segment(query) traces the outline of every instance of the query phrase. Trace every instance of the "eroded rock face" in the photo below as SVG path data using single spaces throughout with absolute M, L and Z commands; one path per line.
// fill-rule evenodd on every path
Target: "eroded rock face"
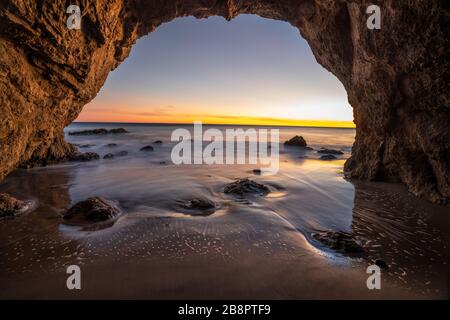
M 286 21 L 298 28 L 311 47 L 318 62 L 338 77 L 345 87 L 354 112 L 357 134 L 352 156 L 344 167 L 350 177 L 371 180 L 401 181 L 416 195 L 423 196 L 435 202 L 444 202 L 450 199 L 450 112 L 448 95 L 449 39 L 444 25 L 449 21 L 449 8 L 444 0 L 379 1 L 382 11 L 382 29 L 370 31 L 366 26 L 366 10 L 373 0 L 279 0 L 182 0 L 86 0 L 81 2 L 82 17 L 82 30 L 67 30 L 66 1 L 1 0 L 0 8 L 0 179 L 16 167 L 25 163 L 39 164 L 66 158 L 76 150 L 64 141 L 63 129 L 75 119 L 84 105 L 94 98 L 111 70 L 115 69 L 128 55 L 132 46 L 138 38 L 155 30 L 161 23 L 170 21 L 177 17 L 192 15 L 199 18 L 217 15 L 230 19 L 242 13 L 257 14 L 264 17 Z

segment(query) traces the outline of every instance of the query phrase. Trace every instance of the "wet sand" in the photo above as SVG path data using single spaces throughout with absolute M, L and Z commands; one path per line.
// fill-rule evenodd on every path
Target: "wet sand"
M 322 147 L 343 149 L 346 153 L 336 161 L 320 161 L 315 151 L 308 152 L 281 147 L 280 172 L 274 176 L 260 176 L 252 173 L 253 166 L 176 166 L 170 164 L 169 128 L 131 128 L 129 134 L 118 137 L 67 137 L 75 143 L 95 145 L 82 150 L 106 154 L 109 149 L 105 145 L 113 142 L 118 144 L 117 151 L 128 150 L 130 155 L 121 158 L 16 171 L 0 184 L 0 192 L 8 192 L 20 198 L 35 200 L 36 209 L 20 217 L 0 221 L 0 298 L 145 298 L 206 298 L 337 299 L 346 298 L 412 298 L 416 299 L 448 298 L 449 224 L 449 209 L 427 203 L 410 195 L 400 186 L 381 183 L 348 182 L 344 179 L 342 171 L 344 161 L 349 155 L 354 132 L 344 130 L 291 128 L 281 132 L 282 138 L 300 134 L 317 149 Z M 61 215 L 73 204 L 92 196 L 102 196 L 116 202 L 123 212 L 113 224 L 96 229 L 84 229 L 64 224 Z M 368 254 L 365 258 L 349 258 L 326 248 L 311 237 L 312 232 L 328 230 L 349 232 L 365 240 Z M 255 197 L 243 203 L 221 192 L 226 184 L 243 177 L 248 177 L 269 187 L 272 191 L 267 197 Z M 210 216 L 194 217 L 177 210 L 177 200 L 206 197 L 220 204 L 220 209 Z M 382 271 L 382 290 L 367 290 L 365 268 L 378 258 L 389 264 L 389 269 Z M 73 264 L 81 265 L 82 289 L 69 291 L 66 287 L 66 267 Z M 151 155 L 138 153 L 139 147 L 159 139 L 164 140 Z

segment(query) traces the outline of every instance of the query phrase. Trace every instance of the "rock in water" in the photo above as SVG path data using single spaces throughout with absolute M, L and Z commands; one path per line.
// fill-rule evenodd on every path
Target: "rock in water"
M 316 152 L 319 152 L 317 153 L 324 154 L 341 155 L 345 154 L 343 152 L 339 150 L 329 149 L 322 149 Z
M 84 162 L 87 161 L 96 160 L 100 159 L 100 156 L 96 153 L 92 152 L 88 152 L 86 153 L 78 153 L 74 155 L 70 158 L 70 161 L 80 161 Z
M 266 186 L 258 183 L 247 178 L 243 178 L 245 179 L 240 179 L 236 181 L 225 186 L 224 193 L 242 197 L 249 194 L 264 196 L 270 193 L 270 189 Z
M 69 135 L 81 136 L 86 135 L 104 135 L 109 133 L 112 134 L 118 134 L 127 133 L 127 131 L 123 128 L 117 128 L 109 130 L 102 128 L 98 129 L 88 130 L 79 131 L 69 132 Z
M 121 151 L 115 154 L 109 153 L 104 156 L 103 159 L 112 159 L 116 157 L 116 156 L 119 157 L 123 157 L 128 155 L 128 152 L 126 151 Z
M 160 140 L 156 140 L 155 142 L 154 140 L 154 144 L 161 144 L 164 142 Z
M 262 170 L 260 169 L 253 169 L 252 172 L 256 175 L 261 175 L 262 174 Z
M 305 140 L 302 136 L 298 136 L 298 135 L 283 143 L 287 146 L 293 146 L 305 148 L 307 147 L 307 144 Z
M 119 146 L 115 143 L 112 143 L 105 145 L 105 147 L 115 147 Z
M 128 154 L 128 152 L 126 151 L 121 151 L 116 154 L 119 158 L 120 157 L 127 156 Z
M 313 232 L 312 237 L 321 243 L 325 246 L 340 253 L 348 255 L 356 255 L 363 254 L 365 251 L 361 244 L 352 234 L 344 232 L 338 231 L 328 231 L 324 232 L 314 233 Z
M 16 216 L 26 209 L 27 205 L 27 203 L 23 201 L 18 200 L 8 194 L 4 193 L 0 193 L 0 218 L 7 217 L 12 217 Z
M 328 161 L 330 160 L 334 160 L 338 159 L 333 155 L 329 154 L 327 154 L 322 156 L 321 155 L 320 160 L 324 160 Z
M 114 134 L 121 134 L 128 133 L 128 131 L 126 129 L 122 128 L 117 128 L 109 130 L 109 133 Z
M 154 151 L 154 148 L 152 146 L 148 145 L 146 146 L 141 148 L 140 151 L 151 152 L 149 151 Z
M 82 135 L 103 135 L 108 133 L 108 130 L 102 128 L 100 129 L 87 130 L 79 131 L 69 132 L 69 135 L 81 136 Z
M 112 204 L 108 201 L 103 198 L 99 197 L 93 197 L 78 203 L 73 206 L 65 213 L 63 218 L 71 222 L 81 223 L 106 221 L 115 217 L 120 213 L 119 209 Z
M 183 211 L 187 214 L 194 216 L 207 216 L 212 214 L 217 210 L 218 206 L 216 203 L 208 199 L 202 198 L 198 198 L 194 199 L 185 201 L 178 201 L 178 203 L 181 209 L 185 209 Z

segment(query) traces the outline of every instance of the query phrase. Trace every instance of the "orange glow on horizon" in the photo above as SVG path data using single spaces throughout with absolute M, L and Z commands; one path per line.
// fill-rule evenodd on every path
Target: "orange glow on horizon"
M 205 124 L 228 125 L 247 125 L 270 126 L 294 126 L 317 127 L 350 128 L 356 128 L 355 124 L 350 121 L 340 121 L 321 119 L 314 120 L 304 119 L 290 119 L 263 117 L 233 116 L 209 115 L 179 115 L 143 116 L 124 116 L 123 114 L 113 113 L 106 115 L 102 112 L 100 115 L 95 112 L 81 114 L 76 120 L 76 122 L 105 122 L 128 123 L 147 123 L 162 124 L 166 123 L 171 124 L 189 124 L 199 120 Z

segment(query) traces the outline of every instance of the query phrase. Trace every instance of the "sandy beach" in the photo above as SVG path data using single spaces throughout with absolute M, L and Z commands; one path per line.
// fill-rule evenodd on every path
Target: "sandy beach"
M 347 181 L 343 173 L 343 162 L 349 157 L 354 136 L 354 129 L 280 128 L 280 142 L 298 134 L 303 136 L 314 150 L 301 150 L 280 145 L 280 172 L 276 175 L 260 175 L 254 172 L 255 166 L 247 165 L 212 166 L 204 165 L 177 166 L 170 163 L 172 125 L 122 125 L 129 133 L 123 135 L 73 136 L 67 133 L 75 130 L 99 128 L 97 124 L 74 124 L 66 128 L 66 139 L 84 152 L 97 152 L 101 158 L 97 161 L 65 163 L 27 170 L 18 169 L 0 184 L 0 192 L 7 192 L 21 199 L 31 199 L 35 209 L 17 218 L 0 220 L 0 298 L 69 298 L 158 298 L 179 299 L 200 298 L 293 299 L 382 298 L 448 298 L 448 277 L 449 209 L 429 203 L 408 194 L 404 187 L 390 184 Z M 74 226 L 61 218 L 72 204 L 93 196 L 100 196 L 115 203 L 121 212 L 118 218 L 109 223 L 86 227 Z M 365 255 L 352 257 L 331 249 L 313 237 L 314 233 L 327 231 L 346 232 L 356 237 L 364 244 Z M 268 195 L 237 199 L 223 192 L 225 185 L 242 178 L 249 178 L 268 187 L 271 191 Z M 180 209 L 179 202 L 198 198 L 208 199 L 218 206 L 212 214 L 197 216 Z M 384 261 L 388 267 L 382 271 L 382 290 L 368 290 L 366 268 L 376 260 Z M 69 291 L 66 287 L 66 267 L 75 264 L 82 270 L 82 290 Z M 320 147 L 341 150 L 343 154 L 331 161 L 320 160 Z M 101 159 L 105 154 L 127 151 L 112 159 Z M 142 147 L 150 144 L 155 149 L 149 153 L 139 151 Z M 102 124 L 108 128 L 117 128 L 117 124 Z

